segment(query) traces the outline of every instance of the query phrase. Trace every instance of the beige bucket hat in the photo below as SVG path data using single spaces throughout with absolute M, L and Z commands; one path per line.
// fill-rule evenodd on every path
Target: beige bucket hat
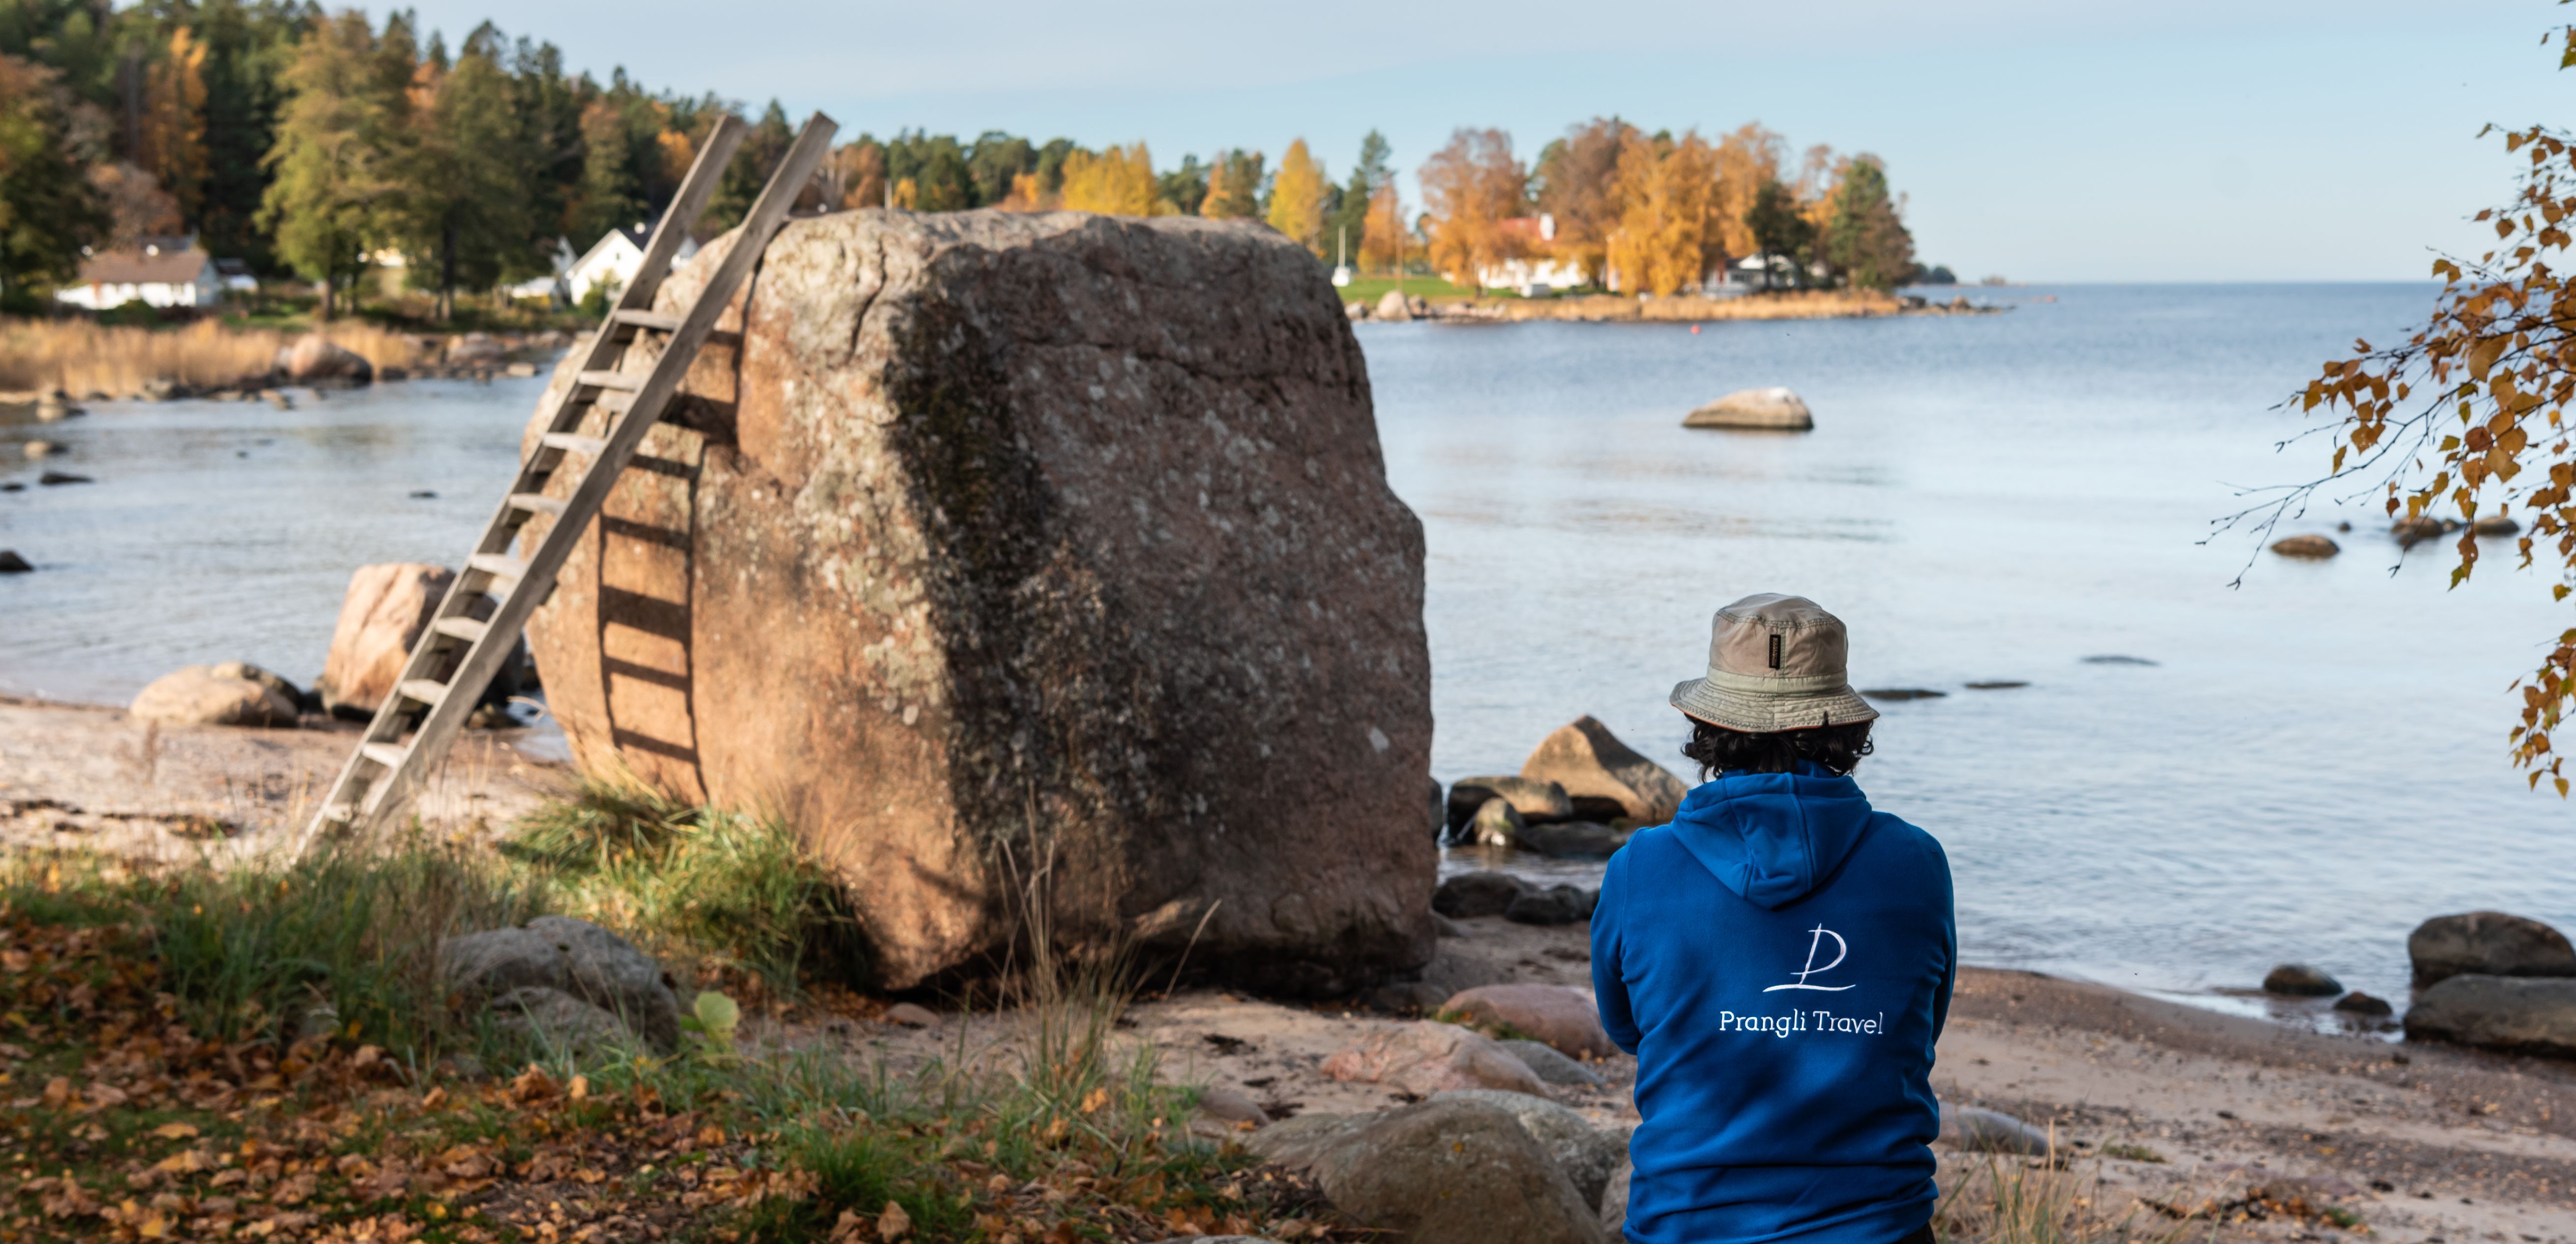
M 1875 719 L 1880 714 L 1851 688 L 1847 679 L 1847 633 L 1842 621 L 1806 598 L 1768 593 L 1745 597 L 1716 611 L 1707 676 L 1685 681 L 1674 687 L 1669 703 L 1691 717 L 1723 728 L 1759 733 L 1815 728 Z

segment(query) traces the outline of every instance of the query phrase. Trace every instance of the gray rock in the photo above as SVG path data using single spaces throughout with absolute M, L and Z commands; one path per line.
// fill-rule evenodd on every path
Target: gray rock
M 298 724 L 299 701 L 257 679 L 216 673 L 217 667 L 189 666 L 154 681 L 143 689 L 129 705 L 128 713 L 136 719 L 183 724 L 262 727 L 290 727 Z M 256 670 L 240 663 L 226 663 L 247 670 Z
M 2277 554 L 2288 557 L 2314 560 L 2331 558 L 2339 554 L 2340 548 L 2336 542 L 2325 536 L 2311 533 L 2289 536 L 2275 542 L 2269 547 Z
M 1527 883 L 1507 874 L 1491 871 L 1479 871 L 1450 877 L 1440 882 L 1431 903 L 1436 914 L 1454 919 L 1468 919 L 1500 915 L 1508 909 L 1512 901 L 1527 889 Z
M 373 382 L 374 366 L 363 356 L 329 341 L 318 334 L 307 334 L 279 351 L 276 362 L 277 370 L 285 380 L 318 388 L 328 386 L 361 386 Z
M 610 1011 L 550 987 L 522 987 L 491 997 L 487 1008 L 495 1028 L 527 1038 L 548 1049 L 588 1055 L 618 1047 L 635 1039 L 631 1029 Z
M 1568 884 L 1560 884 L 1544 890 L 1527 890 L 1514 898 L 1503 913 L 1506 919 L 1517 923 L 1537 925 L 1559 925 L 1575 923 L 1589 918 L 1597 898 L 1596 893 Z
M 2046 1156 L 2051 1150 L 2050 1134 L 2007 1114 L 1978 1107 L 1953 1105 L 1941 1103 L 1941 1138 L 1962 1151 Z
M 2539 921 L 2495 911 L 2476 911 L 2430 918 L 2409 934 L 2408 949 L 2416 986 L 2428 986 L 2456 974 L 2469 973 L 2500 976 L 2549 977 L 2576 976 L 2576 950 L 2562 933 Z
M 43 439 L 32 439 L 23 443 L 23 456 L 30 461 L 57 455 L 67 451 L 68 447 L 62 443 Z
M 1271 1121 L 1269 1116 L 1252 1097 L 1232 1085 L 1212 1082 L 1202 1090 L 1197 1106 L 1200 1114 L 1227 1124 L 1249 1124 L 1255 1129 L 1269 1125 Z
M 1683 421 L 1686 428 L 1752 429 L 1757 430 L 1812 430 L 1813 420 L 1809 408 L 1793 390 L 1784 387 L 1739 390 L 1692 411 Z
M 1300 1116 L 1256 1133 L 1248 1145 L 1257 1155 L 1311 1174 L 1335 1207 L 1362 1224 L 1414 1244 L 1607 1244 L 1596 1210 L 1512 1111 L 1473 1098 L 1443 1097 L 1373 1116 Z
M 2487 537 L 2500 537 L 2517 535 L 2521 529 L 2519 524 L 2515 519 L 2502 515 L 2493 515 L 2476 520 L 2471 526 L 2476 535 Z
M 1372 314 L 1375 319 L 1394 322 L 1407 322 L 1414 318 L 1412 304 L 1400 291 L 1389 290 L 1381 297 Z
M 1599 1086 L 1606 1083 L 1605 1077 L 1582 1063 L 1539 1041 L 1523 1039 L 1505 1039 L 1497 1042 L 1518 1057 L 1542 1080 L 1553 1085 Z
M 2284 963 L 2274 967 L 2263 980 L 2262 989 L 2268 993 L 2295 996 L 2333 996 L 2345 992 L 2339 981 L 2323 970 L 2308 964 Z
M 1506 798 L 1488 798 L 1477 811 L 1469 827 L 1469 841 L 1476 845 L 1509 848 L 1516 846 L 1527 827 L 1521 815 Z
M 1526 826 L 1519 835 L 1518 844 L 1523 849 L 1558 858 L 1606 858 L 1623 846 L 1629 835 L 1627 831 L 1618 830 L 1592 821 L 1571 821 L 1555 824 Z
M 1445 1091 L 1432 1100 L 1467 1100 L 1489 1104 L 1510 1113 L 1530 1135 L 1546 1149 L 1550 1157 L 1583 1196 L 1586 1206 L 1597 1206 L 1613 1171 L 1628 1158 L 1625 1134 L 1596 1127 L 1573 1110 L 1556 1102 L 1523 1094 L 1486 1089 Z
M 1435 1013 L 1452 991 L 1426 981 L 1392 982 L 1378 987 L 1366 995 L 1366 1002 L 1374 1010 L 1402 1016 L 1421 1016 Z
M 1450 918 L 1435 911 L 1433 919 L 1436 936 L 1443 938 L 1462 938 L 1470 935 L 1465 926 Z
M 1632 1164 L 1623 1161 L 1611 1177 L 1605 1188 L 1598 1208 L 1605 1235 L 1613 1241 L 1624 1239 L 1623 1231 L 1633 1170 Z
M 520 989 L 553 990 L 606 1011 L 657 1049 L 671 1051 L 679 1045 L 679 1005 L 657 964 L 614 933 L 585 921 L 553 916 L 534 919 L 522 928 L 493 930 L 448 938 L 439 949 L 439 968 L 444 988 L 496 1007 L 503 996 Z
M 1498 797 L 1507 800 L 1528 824 L 1572 819 L 1573 813 L 1571 801 L 1562 785 L 1553 781 L 1541 781 L 1514 775 L 1464 777 L 1450 786 L 1447 803 L 1447 818 L 1452 827 L 1462 827 L 1474 819 L 1486 801 Z
M 2333 1005 L 2333 1010 L 2371 1017 L 2385 1017 L 2394 1014 L 2394 1009 L 2388 1001 L 2361 991 L 2353 991 L 2338 999 Z
M 227 661 L 208 667 L 208 673 L 217 678 L 237 678 L 256 683 L 275 693 L 281 698 L 300 707 L 312 699 L 307 692 L 280 676 L 248 662 L 240 661 Z
M 2408 1040 L 2439 1040 L 2500 1050 L 2576 1058 L 2576 979 L 2513 977 L 2465 973 L 2449 976 L 2420 994 L 2404 1018 Z
M 46 470 L 38 475 L 38 484 L 46 486 L 54 486 L 95 483 L 94 479 L 88 476 L 52 470 Z

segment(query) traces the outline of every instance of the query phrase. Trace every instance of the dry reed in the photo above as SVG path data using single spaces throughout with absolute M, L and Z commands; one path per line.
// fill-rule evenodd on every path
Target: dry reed
M 0 392 L 28 393 L 59 389 L 77 397 L 89 394 L 127 395 L 140 393 L 149 381 L 169 381 L 194 388 L 234 387 L 269 375 L 279 351 L 300 335 L 273 330 L 236 328 L 205 319 L 182 328 L 107 327 L 83 320 L 57 322 L 0 320 Z M 415 337 L 362 323 L 344 321 L 320 330 L 327 339 L 367 358 L 375 366 L 413 367 L 424 353 Z

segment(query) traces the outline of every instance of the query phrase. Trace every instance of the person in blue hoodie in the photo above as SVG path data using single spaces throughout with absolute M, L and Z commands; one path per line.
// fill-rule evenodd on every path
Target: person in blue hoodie
M 1670 702 L 1690 718 L 1695 735 L 1682 751 L 1703 770 L 1671 823 L 1635 833 L 1609 861 L 1591 926 L 1594 980 L 1601 1019 L 1612 1040 L 1638 1057 L 1633 1169 L 1624 1234 L 1636 1244 L 1745 1244 L 1785 1240 L 1829 1244 L 1930 1244 L 1939 1111 L 1928 1080 L 1953 987 L 1956 951 L 1951 879 L 1943 849 L 1924 830 L 1872 807 L 1849 774 L 1870 750 L 1871 707 L 1849 687 L 1844 624 L 1807 599 L 1764 593 L 1716 612 L 1707 676 L 1678 684 Z

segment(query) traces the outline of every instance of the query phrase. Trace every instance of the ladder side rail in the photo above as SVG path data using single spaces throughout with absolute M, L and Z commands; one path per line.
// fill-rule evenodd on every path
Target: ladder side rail
M 470 646 L 449 684 L 452 692 L 429 710 L 415 732 L 405 764 L 371 791 L 359 816 L 368 823 L 401 800 L 450 743 L 526 623 L 550 589 L 564 561 L 604 507 L 608 494 L 691 366 L 698 351 L 828 149 L 836 124 L 819 112 L 809 120 L 748 215 L 734 245 L 666 346 L 627 412 L 611 429 L 605 447 L 584 471 L 580 482 L 529 557 L 524 576 L 503 593 L 483 638 Z M 461 572 L 453 591 L 461 591 L 487 575 Z
M 710 170 L 702 185 L 696 175 L 697 165 L 670 204 L 649 240 L 636 278 L 622 291 L 616 309 L 649 309 L 677 254 L 678 246 L 697 222 L 738 148 L 747 139 L 748 123 L 728 112 L 721 115 L 698 159 Z M 617 318 L 612 314 L 604 318 L 604 328 L 613 333 Z
M 471 614 L 475 598 L 487 595 L 488 578 L 460 568 L 416 640 L 399 674 L 296 845 L 299 856 L 340 807 L 350 809 L 353 824 L 365 825 L 368 812 L 405 774 L 389 770 L 371 784 L 365 774 L 379 763 L 366 754 L 366 744 L 397 742 L 414 715 L 400 689 L 406 681 L 429 680 L 437 665 L 453 656 L 472 657 L 472 649 L 488 646 L 489 638 L 466 645 L 432 629 L 437 621 Z M 720 118 L 660 221 L 639 266 L 637 281 L 621 296 L 621 305 L 633 298 L 637 288 L 658 289 L 681 237 L 691 230 L 748 133 L 747 123 L 729 115 Z M 582 370 L 614 368 L 626 348 L 612 313 L 594 330 L 584 348 Z M 541 444 L 523 459 L 511 492 L 539 492 L 560 463 L 564 452 Z M 548 431 L 564 432 L 566 423 L 578 424 L 598 394 L 583 398 L 578 384 L 563 389 L 545 418 Z M 514 538 L 519 524 L 506 493 L 475 550 L 489 553 L 497 533 L 503 549 Z M 465 686 L 461 661 L 439 706 L 455 701 Z M 465 697 L 478 702 L 492 674 L 488 670 Z M 501 647 L 505 653 L 517 643 L 515 631 Z M 425 767 L 407 760 L 405 768 Z

